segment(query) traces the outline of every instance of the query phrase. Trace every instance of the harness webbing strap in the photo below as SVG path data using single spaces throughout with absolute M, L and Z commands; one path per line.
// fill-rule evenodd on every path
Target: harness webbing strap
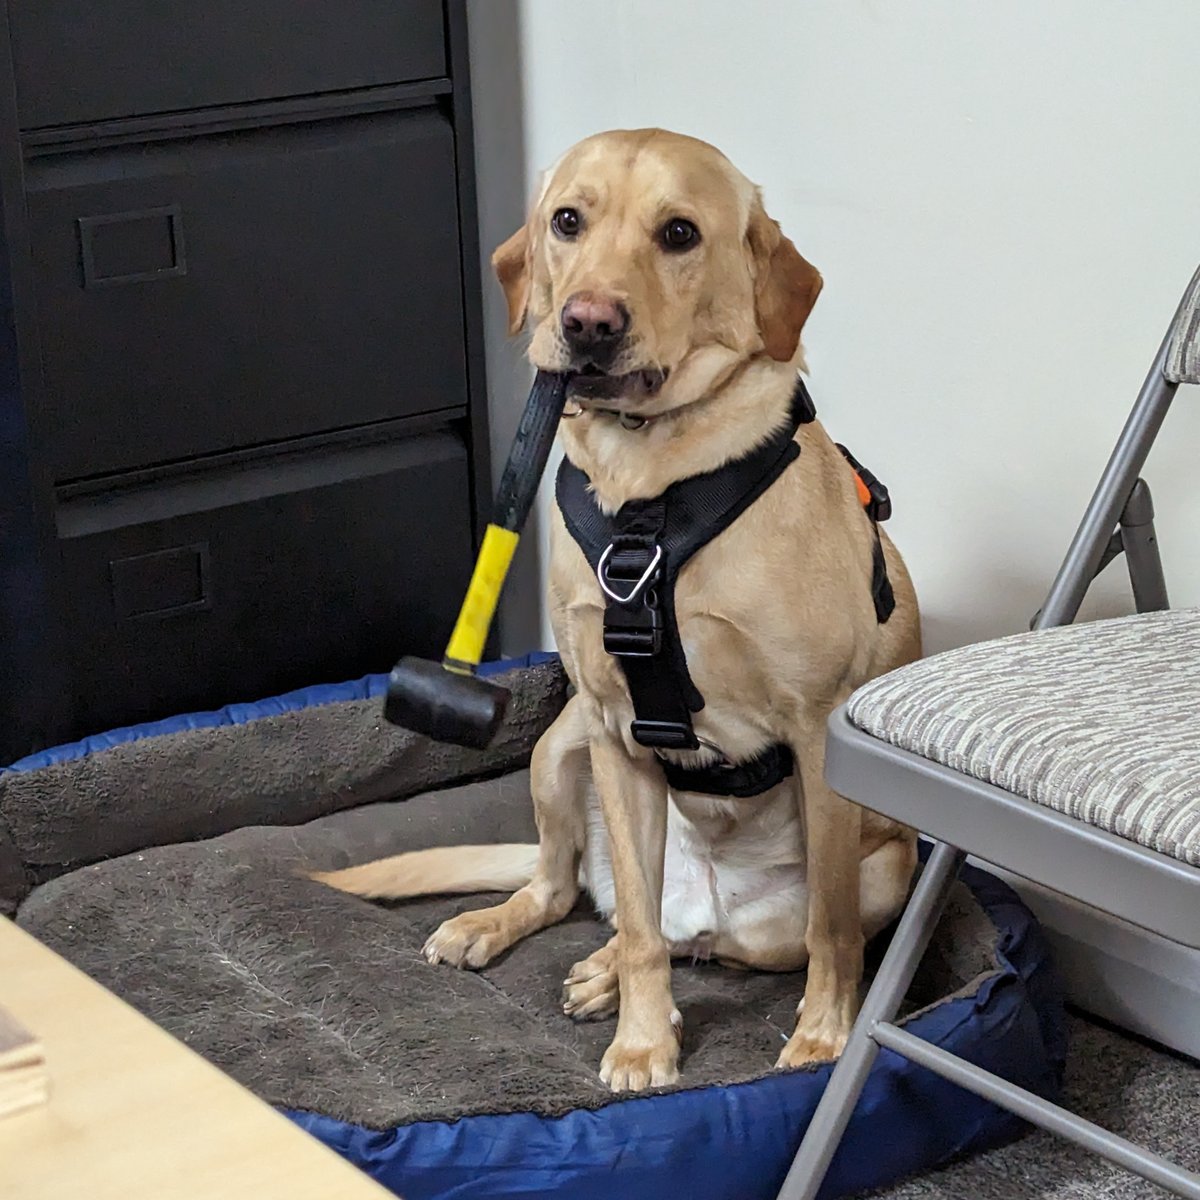
M 586 474 L 565 459 L 556 480 L 556 497 L 569 530 L 596 571 L 606 595 L 605 648 L 621 661 L 635 710 L 634 737 L 640 744 L 660 749 L 693 750 L 700 748 L 690 718 L 705 703 L 691 680 L 676 621 L 673 590 L 679 570 L 700 549 L 730 525 L 769 488 L 801 451 L 793 438 L 799 425 L 815 418 L 815 409 L 802 380 L 797 379 L 789 422 L 754 451 L 715 470 L 675 482 L 656 499 L 627 502 L 613 517 L 605 514 L 594 500 Z
M 872 566 L 871 592 L 877 619 L 880 624 L 886 623 L 895 608 L 894 592 L 887 573 L 886 562 L 877 523 L 874 527 L 874 540 Z
M 799 426 L 814 420 L 817 412 L 802 380 L 797 378 L 788 423 L 750 453 L 713 471 L 675 482 L 655 499 L 626 502 L 614 516 L 604 513 L 594 498 L 587 475 L 565 459 L 556 479 L 556 498 L 566 525 L 594 570 L 606 597 L 603 646 L 621 663 L 634 708 L 633 736 L 640 745 L 663 750 L 697 750 L 702 746 L 692 726 L 692 714 L 704 708 L 704 700 L 691 679 L 675 614 L 674 591 L 678 572 L 689 559 L 760 498 L 801 453 L 794 436 Z M 748 762 L 687 769 L 664 762 L 669 782 L 677 790 L 746 797 L 757 795 L 791 775 L 795 766 L 788 746 L 771 746 Z M 877 528 L 871 585 L 878 621 L 886 621 L 894 606 Z M 873 523 L 891 513 L 887 490 L 842 448 L 870 501 L 864 505 Z
M 738 798 L 751 798 L 760 795 L 794 773 L 794 759 L 790 747 L 784 744 L 775 744 L 767 747 L 754 758 L 739 764 L 716 763 L 703 767 L 683 767 L 664 759 L 662 765 L 670 788 L 676 792 L 689 792 Z
M 692 683 L 676 622 L 674 602 L 674 582 L 678 567 L 671 571 L 671 564 L 682 561 L 675 555 L 667 519 L 667 503 L 663 497 L 631 508 L 622 521 L 614 521 L 605 545 L 597 540 L 587 558 L 597 571 L 607 552 L 603 573 L 611 592 L 625 601 L 608 596 L 604 620 L 604 648 L 621 662 L 635 707 L 635 736 L 640 743 L 665 748 L 696 749 L 699 745 L 691 726 L 691 713 L 703 708 L 703 699 Z M 601 512 L 592 500 L 590 507 L 595 514 Z
M 878 524 L 890 517 L 892 509 L 889 490 L 840 443 L 835 443 L 855 473 L 861 493 L 865 494 L 864 508 L 873 525 L 874 540 L 872 560 L 871 593 L 878 622 L 886 623 L 895 607 L 894 593 L 887 574 L 886 563 Z

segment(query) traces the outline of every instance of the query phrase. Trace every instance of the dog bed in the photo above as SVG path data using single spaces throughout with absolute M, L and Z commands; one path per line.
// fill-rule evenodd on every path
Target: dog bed
M 685 1025 L 681 1085 L 645 1097 L 613 1098 L 596 1075 L 613 1023 L 574 1025 L 561 1014 L 561 981 L 571 965 L 602 945 L 608 934 L 582 902 L 566 921 L 520 944 L 485 972 L 465 973 L 426 965 L 419 947 L 441 919 L 496 897 L 429 898 L 390 906 L 371 905 L 313 883 L 304 874 L 411 848 L 464 842 L 534 840 L 525 764 L 532 744 L 562 703 L 565 683 L 555 662 L 542 660 L 512 672 L 513 710 L 495 746 L 485 753 L 433 746 L 379 720 L 380 678 L 123 732 L 36 756 L 0 773 L 0 878 L 19 882 L 18 922 L 406 1200 L 523 1198 L 771 1200 L 831 1070 L 770 1071 L 792 1023 L 804 976 L 740 973 L 705 963 L 676 967 L 673 986 Z M 1044 944 L 1031 915 L 1006 886 L 971 869 L 959 884 L 910 997 L 904 1018 L 908 1029 L 1045 1095 L 1056 1094 L 1065 1057 L 1062 1010 Z M 879 1186 L 953 1156 L 1006 1140 L 1021 1128 L 1015 1119 L 884 1050 L 826 1184 L 828 1197 Z

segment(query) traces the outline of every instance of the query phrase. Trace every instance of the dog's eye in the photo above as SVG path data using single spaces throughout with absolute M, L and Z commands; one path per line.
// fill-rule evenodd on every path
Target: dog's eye
M 666 248 L 673 250 L 682 250 L 690 248 L 698 243 L 700 239 L 699 231 L 693 223 L 683 218 L 673 218 L 666 223 L 661 232 L 661 238 Z
M 569 239 L 575 237 L 579 232 L 582 226 L 582 220 L 578 211 L 572 208 L 561 208 L 554 213 L 551 223 L 554 232 L 560 237 Z

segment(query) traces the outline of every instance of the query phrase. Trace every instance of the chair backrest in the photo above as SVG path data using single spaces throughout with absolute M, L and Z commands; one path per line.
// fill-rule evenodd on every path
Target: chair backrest
M 1173 326 L 1163 374 L 1169 381 L 1177 383 L 1200 384 L 1200 268 L 1193 277 L 1177 312 Z

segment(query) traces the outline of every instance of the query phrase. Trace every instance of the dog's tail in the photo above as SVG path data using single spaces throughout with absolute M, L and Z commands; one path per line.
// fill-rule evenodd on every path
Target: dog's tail
M 539 847 L 535 844 L 497 844 L 440 847 L 405 853 L 336 871 L 311 873 L 311 878 L 333 888 L 370 899 L 397 899 L 440 894 L 463 894 L 492 891 L 513 891 L 531 881 L 537 862 Z

